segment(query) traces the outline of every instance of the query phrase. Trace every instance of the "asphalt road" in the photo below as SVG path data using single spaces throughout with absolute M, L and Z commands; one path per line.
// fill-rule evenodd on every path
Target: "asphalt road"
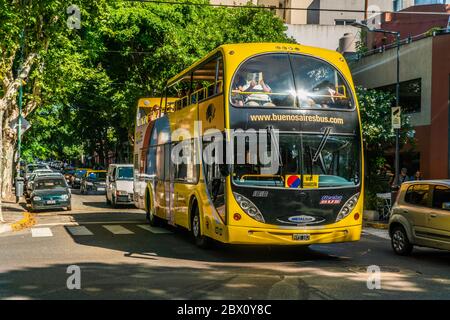
M 132 207 L 113 209 L 106 205 L 104 195 L 79 195 L 75 192 L 72 212 L 47 212 L 38 214 L 38 223 L 32 230 L 0 235 L 0 299 L 257 299 L 450 299 L 450 252 L 421 248 L 417 248 L 411 257 L 398 257 L 392 253 L 386 231 L 365 228 L 361 242 L 324 245 L 314 245 L 306 249 L 287 247 L 258 247 L 217 245 L 212 250 L 202 250 L 194 246 L 188 233 L 174 228 L 148 228 L 143 212 Z M 81 289 L 67 289 L 67 280 L 72 274 L 66 271 L 71 264 L 80 267 L 81 277 Z M 367 282 L 369 275 L 367 268 L 373 264 L 380 268 L 380 289 L 368 289 Z

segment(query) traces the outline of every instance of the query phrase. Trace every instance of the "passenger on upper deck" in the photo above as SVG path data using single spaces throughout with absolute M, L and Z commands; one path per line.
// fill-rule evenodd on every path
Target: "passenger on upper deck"
M 238 106 L 276 106 L 272 102 L 270 97 L 267 93 L 273 92 L 269 85 L 264 82 L 262 72 L 248 72 L 247 75 L 247 79 L 248 80 L 244 81 L 242 76 L 237 76 L 235 83 L 235 88 L 234 92 L 236 93 L 235 98 Z

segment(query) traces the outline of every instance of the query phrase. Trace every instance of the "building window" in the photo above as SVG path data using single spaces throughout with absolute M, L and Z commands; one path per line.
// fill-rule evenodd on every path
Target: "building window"
M 417 113 L 421 111 L 421 78 L 407 81 L 400 82 L 400 86 L 399 95 L 400 105 L 402 108 L 402 112 L 407 113 Z M 392 93 L 395 97 L 396 89 L 396 83 L 377 88 L 376 89 Z M 393 104 L 396 103 L 394 99 Z
M 400 11 L 402 8 L 402 2 L 404 1 L 400 0 L 394 0 L 393 3 L 393 10 L 396 11 Z
M 352 24 L 357 21 L 354 19 L 335 19 L 335 25 L 350 25 Z
M 449 1 L 447 0 L 415 0 L 414 3 L 414 5 L 420 5 L 437 4 L 447 4 L 445 3 Z

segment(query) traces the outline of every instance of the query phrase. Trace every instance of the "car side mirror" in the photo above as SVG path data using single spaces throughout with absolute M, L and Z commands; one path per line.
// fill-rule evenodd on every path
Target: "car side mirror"
M 446 210 L 450 210 L 450 202 L 446 202 L 442 203 L 442 209 Z

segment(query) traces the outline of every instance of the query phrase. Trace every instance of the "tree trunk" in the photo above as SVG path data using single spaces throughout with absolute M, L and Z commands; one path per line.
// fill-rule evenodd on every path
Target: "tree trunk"
M 2 189 L 1 184 L 2 186 L 3 167 L 2 162 L 3 164 L 3 143 L 0 143 L 0 222 L 5 222 L 3 217 L 2 206 L 2 199 L 1 195 L 2 193 Z M 4 141 L 3 140 L 3 121 L 4 109 L 2 109 L 0 104 L 0 142 Z
M 14 166 L 15 160 L 14 162 L 15 145 L 15 141 L 9 141 L 5 139 L 4 144 L 4 149 L 3 153 L 4 157 L 3 166 L 2 192 L 2 198 L 8 197 L 12 195 L 12 189 L 14 174 Z

